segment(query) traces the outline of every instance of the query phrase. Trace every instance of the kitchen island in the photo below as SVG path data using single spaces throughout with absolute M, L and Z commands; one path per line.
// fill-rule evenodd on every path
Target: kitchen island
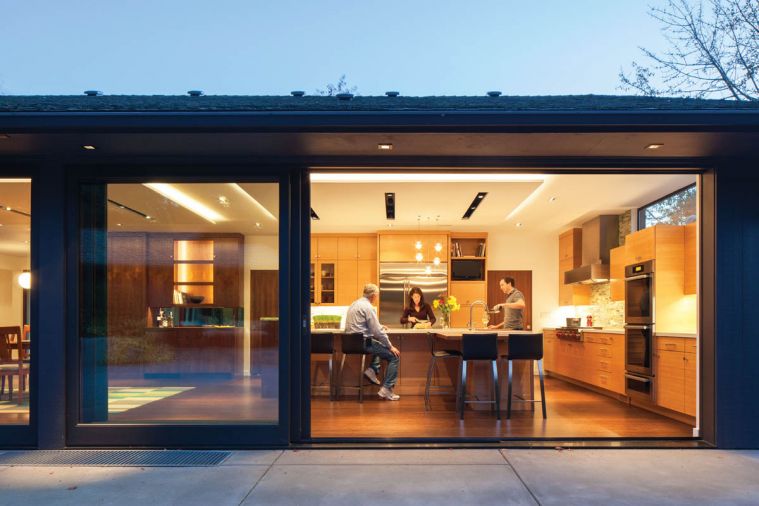
M 391 341 L 401 352 L 398 381 L 394 391 L 400 395 L 423 396 L 430 359 L 429 335 L 432 334 L 437 341 L 437 349 L 451 349 L 460 350 L 460 340 L 465 333 L 498 333 L 499 355 L 506 355 L 508 350 L 508 335 L 513 334 L 528 334 L 533 332 L 527 331 L 490 331 L 486 329 L 471 330 L 464 328 L 436 329 L 388 329 L 388 335 Z M 492 399 L 490 373 L 490 364 L 486 362 L 476 362 L 469 374 L 468 396 L 483 400 Z M 513 396 L 528 399 L 533 398 L 533 369 L 529 361 L 514 361 L 513 366 Z M 433 373 L 433 385 L 450 386 L 458 384 L 459 360 L 438 360 L 436 369 Z M 311 380 L 314 385 L 326 385 L 328 376 L 326 357 L 322 355 L 311 356 Z M 349 386 L 355 385 L 358 374 L 359 358 L 347 356 L 343 380 L 344 385 Z M 340 348 L 340 337 L 344 332 L 340 330 L 326 329 L 312 329 L 311 333 L 334 333 L 336 337 L 337 360 L 335 366 L 335 376 L 341 359 Z M 499 364 L 502 407 L 505 411 L 507 371 L 503 364 Z M 512 410 L 532 409 L 529 404 L 516 402 L 512 406 Z M 484 404 L 471 404 L 467 409 L 489 410 L 491 406 Z M 355 390 L 345 390 L 344 395 L 355 395 Z

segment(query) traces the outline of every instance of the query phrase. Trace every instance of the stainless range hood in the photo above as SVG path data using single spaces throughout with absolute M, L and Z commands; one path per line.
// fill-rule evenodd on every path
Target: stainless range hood
M 564 273 L 564 284 L 592 284 L 608 282 L 610 277 L 610 250 L 619 245 L 619 217 L 615 215 L 600 215 L 582 225 L 582 266 Z

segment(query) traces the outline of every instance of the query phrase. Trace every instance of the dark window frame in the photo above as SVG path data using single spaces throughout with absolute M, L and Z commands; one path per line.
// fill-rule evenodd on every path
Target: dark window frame
M 696 199 L 698 201 L 698 192 L 697 183 L 693 183 L 672 192 L 662 197 L 648 203 L 642 206 L 637 209 L 637 230 L 641 230 L 646 229 L 645 210 L 678 194 L 693 188 L 697 190 Z

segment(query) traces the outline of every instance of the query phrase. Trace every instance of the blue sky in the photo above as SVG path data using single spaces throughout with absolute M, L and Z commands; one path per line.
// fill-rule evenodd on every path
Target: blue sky
M 299 88 L 311 94 L 345 74 L 361 95 L 383 94 L 385 90 L 398 90 L 405 95 L 480 95 L 489 89 L 515 95 L 560 94 L 619 94 L 618 70 L 640 56 L 638 45 L 659 49 L 663 43 L 658 24 L 647 15 L 648 5 L 662 4 L 656 0 L 472 0 L 468 1 L 432 0 L 381 1 L 235 0 L 198 1 L 194 0 L 0 0 L 0 94 L 80 94 L 86 89 L 97 89 L 109 94 L 183 94 L 189 89 L 200 89 L 210 94 L 279 95 Z

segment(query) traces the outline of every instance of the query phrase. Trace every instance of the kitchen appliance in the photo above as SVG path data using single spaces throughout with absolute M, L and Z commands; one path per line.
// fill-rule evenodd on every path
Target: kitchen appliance
M 485 279 L 484 266 L 484 261 L 477 259 L 473 260 L 469 259 L 457 259 L 452 262 L 451 271 L 451 279 L 454 281 L 472 281 L 483 280 Z
M 650 402 L 655 402 L 655 380 L 653 362 L 653 349 L 655 318 L 655 262 L 651 260 L 642 263 L 629 265 L 625 267 L 625 382 L 627 395 L 633 398 Z
M 567 317 L 566 320 L 566 327 L 572 328 L 576 328 L 581 326 L 581 318 L 577 317 L 578 318 L 572 317 Z
M 582 262 L 581 266 L 564 273 L 564 284 L 592 284 L 608 282 L 610 277 L 610 250 L 619 245 L 619 217 L 615 215 L 602 215 L 582 224 L 582 243 L 581 247 L 582 257 Z
M 432 263 L 386 263 L 380 263 L 379 285 L 380 289 L 379 318 L 380 322 L 390 328 L 402 328 L 400 322 L 404 309 L 408 304 L 409 291 L 414 287 L 420 287 L 427 303 L 432 304 L 432 300 L 436 297 L 447 292 L 448 274 L 447 262 L 436 265 Z M 434 326 L 440 326 L 442 323 L 440 317 Z
M 570 326 L 557 328 L 556 331 L 557 338 L 564 340 L 573 341 L 583 341 L 583 331 L 593 329 L 602 329 L 602 327 L 581 327 L 578 325 L 576 326 Z M 571 319 L 567 318 L 568 322 Z
M 625 324 L 650 325 L 654 325 L 655 317 L 654 311 L 655 307 L 655 268 L 654 259 L 643 263 L 628 265 L 625 269 Z

